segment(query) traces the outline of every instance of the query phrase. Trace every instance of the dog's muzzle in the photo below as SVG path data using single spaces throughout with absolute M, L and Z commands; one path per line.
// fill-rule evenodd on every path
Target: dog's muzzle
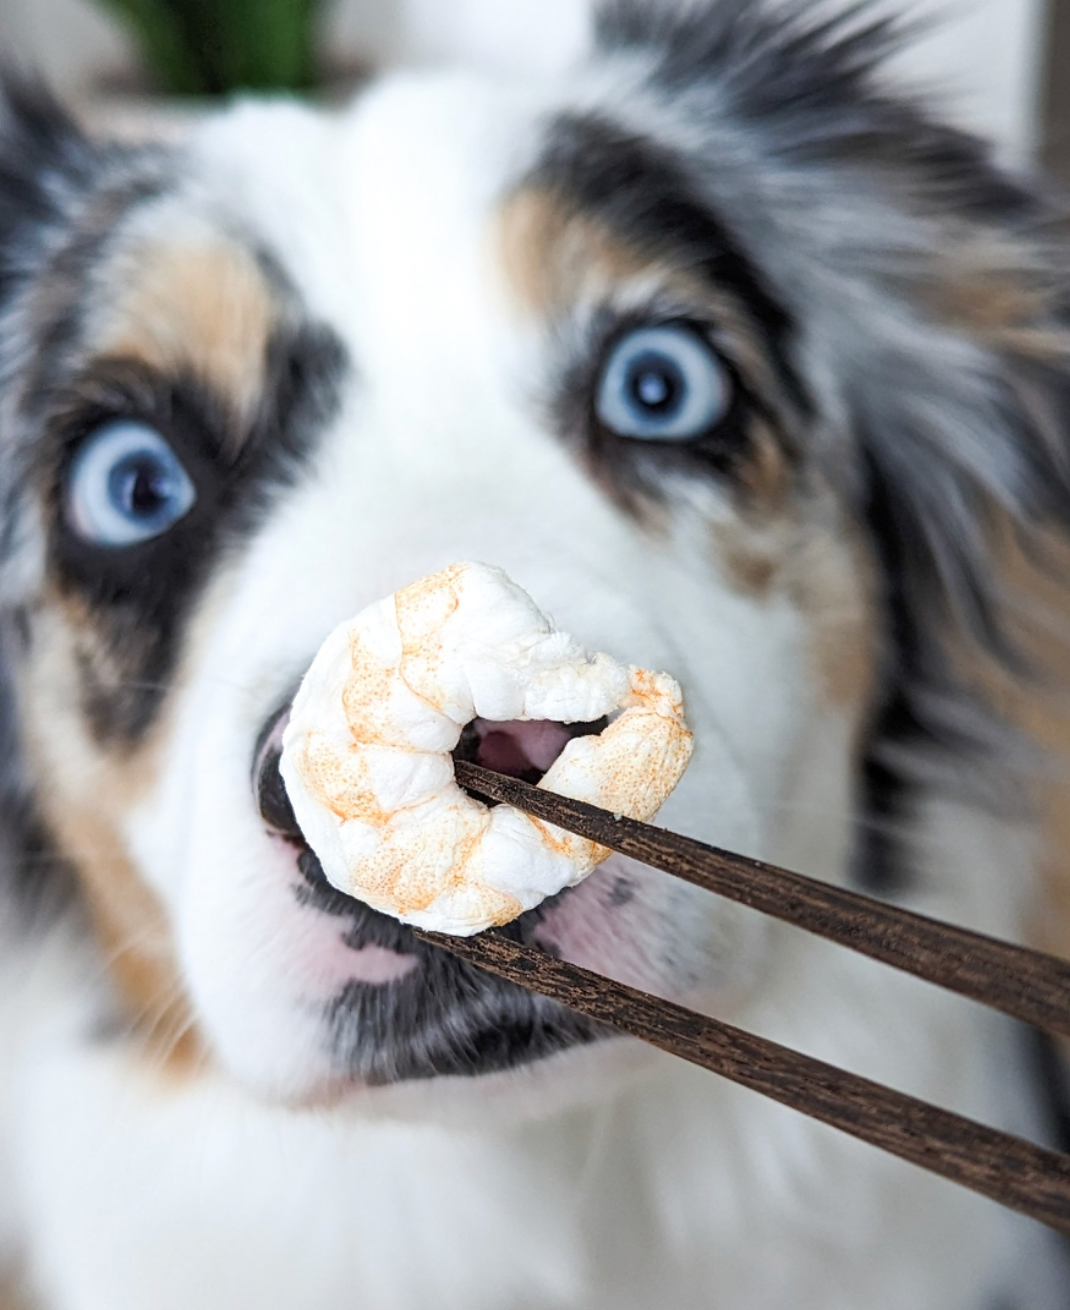
M 327 1007 L 327 1028 L 333 1054 L 348 1075 L 368 1084 L 442 1075 L 476 1075 L 524 1064 L 603 1035 L 597 1026 L 566 1009 L 465 965 L 454 957 L 418 941 L 409 928 L 333 887 L 325 878 L 320 861 L 305 841 L 298 825 L 279 769 L 283 734 L 289 715 L 288 702 L 267 718 L 253 753 L 252 786 L 256 807 L 270 837 L 291 846 L 298 876 L 295 880 L 295 912 L 326 914 L 337 918 L 342 942 L 357 954 L 369 950 L 394 952 L 405 966 L 394 981 L 371 983 L 358 979 L 346 985 Z M 572 737 L 602 730 L 605 724 L 490 724 L 477 720 L 464 729 L 454 754 L 536 782 Z M 499 931 L 531 943 L 546 912 L 569 896 L 567 889 Z

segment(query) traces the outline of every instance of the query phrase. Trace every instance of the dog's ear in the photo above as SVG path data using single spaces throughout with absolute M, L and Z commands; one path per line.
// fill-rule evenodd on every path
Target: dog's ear
M 661 86 L 682 89 L 714 81 L 729 110 L 777 116 L 801 107 L 841 109 L 895 51 L 920 25 L 880 11 L 877 0 L 857 0 L 839 12 L 819 17 L 811 0 L 697 0 L 681 5 L 675 0 L 596 0 L 594 27 L 595 46 L 603 56 L 634 56 L 646 62 L 651 75 Z
M 40 233 L 62 221 L 73 201 L 92 186 L 100 151 L 42 83 L 27 76 L 8 72 L 0 77 L 0 305 L 5 302 L 13 283 L 30 270 L 26 266 L 32 252 L 40 249 Z
M 1070 528 L 1070 287 L 1066 252 L 1044 233 L 1043 205 L 1024 204 L 1012 222 L 983 208 L 932 224 L 932 248 L 912 255 L 894 276 L 912 284 L 873 316 L 885 318 L 841 374 L 846 411 L 864 452 L 867 507 L 920 623 L 965 634 L 1003 661 L 1014 663 L 1014 648 L 1004 637 L 998 567 L 994 566 L 993 545 L 1008 527 L 1027 548 L 1038 543 L 1037 527 Z M 994 181 L 986 169 L 977 175 L 980 191 Z
M 646 91 L 669 109 L 665 123 L 686 116 L 689 138 L 680 148 L 700 188 L 794 313 L 802 375 L 821 381 L 817 407 L 826 421 L 850 429 L 862 456 L 856 485 L 905 599 L 914 627 L 953 640 L 965 636 L 1005 659 L 1013 657 L 1001 627 L 990 530 L 999 521 L 1025 532 L 1044 520 L 1070 528 L 1070 251 L 1059 230 L 1060 205 L 1035 181 L 1013 177 L 995 163 L 987 144 L 938 120 L 924 100 L 890 84 L 882 69 L 911 31 L 867 0 L 821 22 L 802 0 L 715 0 L 682 8 L 652 0 L 607 0 L 595 25 L 603 58 L 645 72 Z
M 4 315 L 18 287 L 32 279 L 48 259 L 53 236 L 66 224 L 71 207 L 92 188 L 98 151 L 43 84 L 23 74 L 0 73 L 0 332 L 0 386 L 12 358 L 27 347 L 21 337 L 22 325 L 8 321 Z M 51 918 L 71 900 L 74 884 L 61 860 L 49 848 L 22 767 L 13 681 L 10 675 L 13 653 L 27 646 L 20 616 L 8 603 L 4 578 L 15 547 L 10 539 L 10 500 L 17 495 L 6 431 L 0 418 L 0 629 L 0 868 L 0 896 L 5 914 L 16 908 L 30 916 L 27 923 Z

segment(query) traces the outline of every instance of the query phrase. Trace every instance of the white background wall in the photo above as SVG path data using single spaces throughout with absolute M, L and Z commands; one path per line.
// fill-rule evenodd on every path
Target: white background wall
M 362 52 L 379 61 L 463 59 L 506 68 L 553 68 L 567 61 L 584 43 L 588 0 L 335 0 L 328 22 L 327 44 L 334 52 Z M 1038 70 L 1044 5 L 1061 0 L 888 0 L 911 13 L 940 19 L 940 28 L 924 39 L 903 63 L 904 76 L 934 82 L 945 94 L 950 113 L 998 140 L 1010 157 L 1025 157 L 1035 144 Z M 121 65 L 129 56 L 129 45 L 117 23 L 89 0 L 0 0 L 0 56 L 28 61 L 40 67 L 60 86 L 77 92 L 99 69 Z

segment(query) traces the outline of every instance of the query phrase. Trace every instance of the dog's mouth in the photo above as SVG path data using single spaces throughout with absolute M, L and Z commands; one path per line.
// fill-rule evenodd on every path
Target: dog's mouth
M 282 733 L 289 713 L 285 707 L 268 722 L 256 747 L 253 776 L 256 805 L 271 835 L 292 847 L 296 864 L 295 895 L 300 907 L 337 918 L 342 942 L 352 953 L 352 976 L 329 1002 L 326 1015 L 333 1058 L 350 1077 L 369 1085 L 443 1075 L 477 1075 L 525 1064 L 604 1035 L 598 1026 L 566 1009 L 462 963 L 453 956 L 418 940 L 408 927 L 336 889 L 326 880 L 319 860 L 302 837 L 279 771 Z M 539 781 L 573 738 L 602 731 L 606 720 L 568 725 L 549 721 L 500 723 L 477 719 L 465 726 L 453 756 L 535 784 Z M 539 930 L 565 913 L 574 889 L 564 890 L 499 931 L 560 954 L 553 933 Z M 622 904 L 618 875 L 603 899 L 609 909 Z
M 600 733 L 607 726 L 605 718 L 589 723 L 562 724 L 553 721 L 495 722 L 477 718 L 465 726 L 458 744 L 452 752 L 454 759 L 478 764 L 489 769 L 533 784 L 540 781 L 571 740 L 577 737 Z

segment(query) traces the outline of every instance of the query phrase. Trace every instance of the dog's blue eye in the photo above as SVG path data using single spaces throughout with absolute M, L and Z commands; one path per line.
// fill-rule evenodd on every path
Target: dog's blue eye
M 696 331 L 681 325 L 669 324 L 632 330 L 616 343 L 603 369 L 595 398 L 598 421 L 619 436 L 651 441 L 685 442 L 710 433 L 727 415 L 732 402 L 732 383 L 727 367 Z
M 100 547 L 128 547 L 161 535 L 189 512 L 196 498 L 195 486 L 167 442 L 156 430 L 146 424 L 127 420 L 115 420 L 101 425 L 84 440 L 72 460 L 67 483 L 67 513 L 71 526 L 82 538 Z

